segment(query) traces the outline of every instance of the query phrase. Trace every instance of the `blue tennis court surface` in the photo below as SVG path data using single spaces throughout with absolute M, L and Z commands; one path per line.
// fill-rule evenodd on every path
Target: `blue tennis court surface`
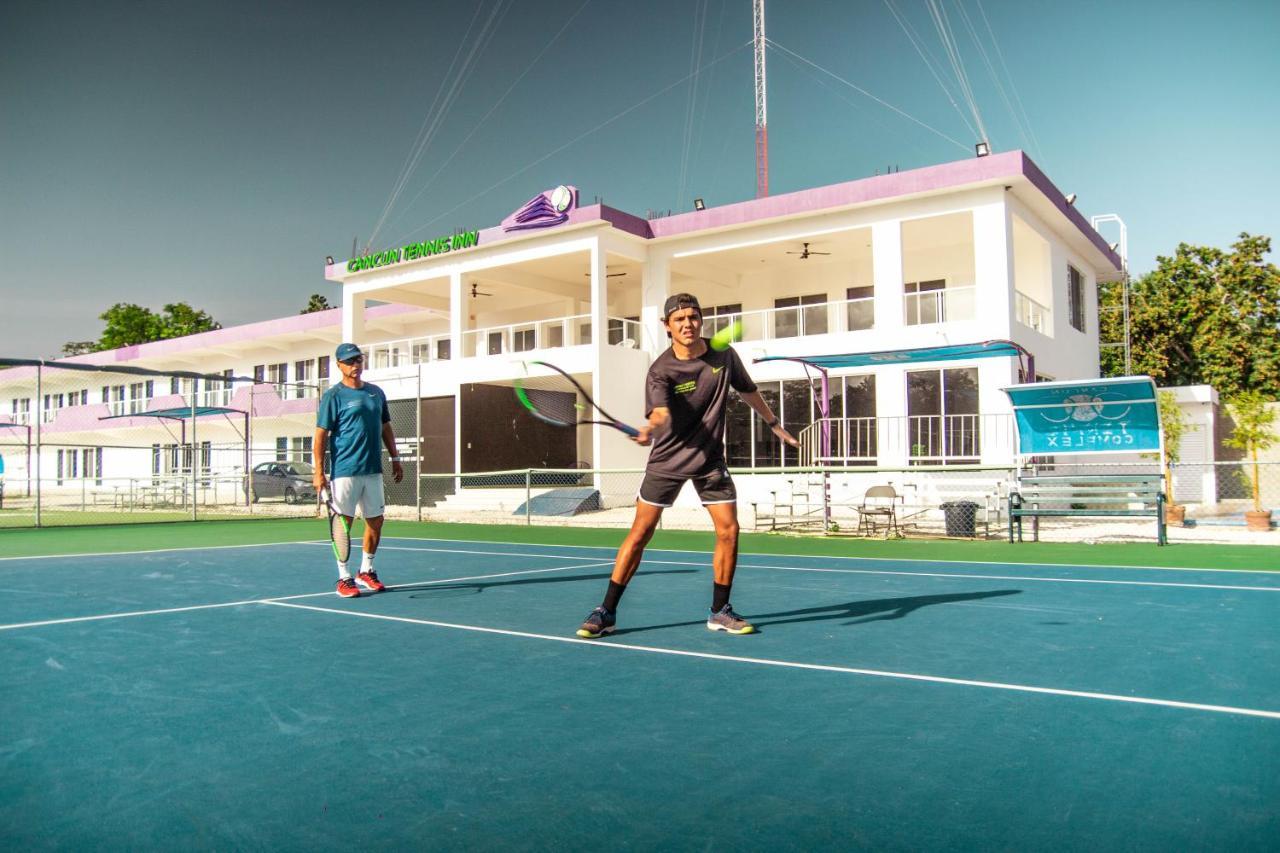
M 711 591 L 710 554 L 651 550 L 623 600 L 617 634 L 599 641 L 578 641 L 572 633 L 605 591 L 613 550 L 387 538 L 377 559 L 387 593 L 339 600 L 328 542 L 1 561 L 0 684 L 6 723 L 0 738 L 0 834 L 7 848 L 186 849 L 720 849 L 1274 849 L 1280 830 L 1280 573 L 898 561 L 752 555 L 742 557 L 732 601 L 761 631 L 739 638 L 703 628 Z

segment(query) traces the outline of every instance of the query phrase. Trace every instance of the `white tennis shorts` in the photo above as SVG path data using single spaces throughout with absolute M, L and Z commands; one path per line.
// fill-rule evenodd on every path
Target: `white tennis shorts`
M 339 477 L 331 480 L 331 487 L 334 505 L 340 514 L 353 517 L 359 515 L 366 519 L 383 516 L 385 509 L 384 483 L 382 474 L 363 475 Z

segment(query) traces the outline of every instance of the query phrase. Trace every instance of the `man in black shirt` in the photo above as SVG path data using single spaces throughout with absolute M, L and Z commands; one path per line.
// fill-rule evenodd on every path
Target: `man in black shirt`
M 695 297 L 684 292 L 666 299 L 663 321 L 673 344 L 652 363 L 646 381 L 647 422 L 634 441 L 652 448 L 638 497 L 633 525 L 616 556 L 613 574 L 603 603 L 589 614 L 576 635 L 595 639 L 615 630 L 617 604 L 639 565 L 644 549 L 654 533 L 663 509 L 672 505 L 685 482 L 691 480 L 711 517 L 716 531 L 713 597 L 706 628 L 740 635 L 754 632 L 754 626 L 733 611 L 729 599 L 737 558 L 739 525 L 737 521 L 736 490 L 726 466 L 723 440 L 726 408 L 731 387 L 761 416 L 779 439 L 795 447 L 798 441 L 784 430 L 731 347 L 715 351 L 701 335 L 702 321 L 700 305 Z

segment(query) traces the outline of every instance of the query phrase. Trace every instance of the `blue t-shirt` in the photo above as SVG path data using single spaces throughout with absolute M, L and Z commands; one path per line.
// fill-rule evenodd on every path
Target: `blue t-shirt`
M 390 417 L 384 392 L 374 384 L 364 383 L 357 390 L 340 383 L 329 388 L 320 401 L 317 414 L 317 427 L 329 430 L 329 448 L 331 455 L 331 478 L 382 473 L 381 448 L 382 424 L 390 422 Z

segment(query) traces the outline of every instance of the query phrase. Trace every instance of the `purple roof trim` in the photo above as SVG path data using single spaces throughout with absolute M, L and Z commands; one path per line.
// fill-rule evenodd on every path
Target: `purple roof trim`
M 1116 270 L 1122 270 L 1122 261 L 1118 254 L 1112 250 L 1104 238 L 1075 207 L 1067 204 L 1064 195 L 1032 160 L 1020 151 L 1023 157 L 1023 174 L 1061 213 L 1073 223 L 1108 260 Z

